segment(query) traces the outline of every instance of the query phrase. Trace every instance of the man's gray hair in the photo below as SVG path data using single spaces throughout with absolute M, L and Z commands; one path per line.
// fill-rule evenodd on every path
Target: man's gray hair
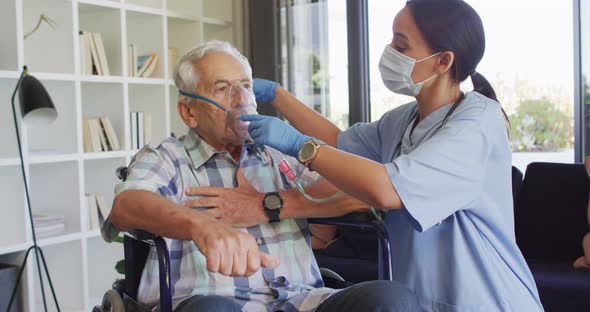
M 184 92 L 195 93 L 199 80 L 199 73 L 194 69 L 193 65 L 196 63 L 208 53 L 219 52 L 226 53 L 236 58 L 239 62 L 243 64 L 249 76 L 252 77 L 252 69 L 246 57 L 242 55 L 239 51 L 228 42 L 216 40 L 211 40 L 199 44 L 195 46 L 181 57 L 175 68 L 173 77 L 176 87 Z M 192 103 L 192 98 L 179 94 L 178 99 L 181 102 L 188 104 Z

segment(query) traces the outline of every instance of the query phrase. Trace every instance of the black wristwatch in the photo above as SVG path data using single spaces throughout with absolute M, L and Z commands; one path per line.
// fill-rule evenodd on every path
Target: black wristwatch
M 283 206 L 283 200 L 280 195 L 276 192 L 269 192 L 265 194 L 265 195 L 262 203 L 265 211 L 269 219 L 270 224 L 271 223 L 280 221 L 279 215 L 280 211 Z

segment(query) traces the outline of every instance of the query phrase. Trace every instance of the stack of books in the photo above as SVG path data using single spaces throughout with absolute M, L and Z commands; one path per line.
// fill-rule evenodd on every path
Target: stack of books
M 92 193 L 86 194 L 86 198 L 88 205 L 89 225 L 89 229 L 93 230 L 100 228 L 108 216 L 110 212 L 110 206 L 109 208 L 101 194 Z
M 94 33 L 86 31 L 79 31 L 80 39 L 80 52 L 82 65 L 81 70 L 84 75 L 110 75 L 107 59 L 103 42 L 102 37 L 100 33 Z
M 151 143 L 152 137 L 152 118 L 150 113 L 142 112 L 131 112 L 130 115 L 131 141 L 131 149 L 139 149 L 146 145 Z
M 118 151 L 120 148 L 119 142 L 115 131 L 108 117 L 92 117 L 83 119 L 83 134 L 84 152 Z
M 33 214 L 33 222 L 35 227 L 35 231 L 37 238 L 41 238 L 46 237 L 53 236 L 61 234 L 65 232 L 65 221 L 64 216 L 57 215 L 41 214 Z
M 156 71 L 158 63 L 159 57 L 157 54 L 153 53 L 138 55 L 137 48 L 135 44 L 130 44 L 128 50 L 128 71 L 130 77 L 140 77 L 147 78 L 152 76 Z

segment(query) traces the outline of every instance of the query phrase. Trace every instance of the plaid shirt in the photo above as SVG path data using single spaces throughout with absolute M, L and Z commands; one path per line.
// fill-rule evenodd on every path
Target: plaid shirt
M 235 298 L 246 311 L 312 311 L 335 290 L 324 287 L 318 267 L 310 246 L 310 233 L 306 219 L 288 219 L 272 224 L 262 224 L 237 230 L 250 233 L 256 240 L 261 251 L 280 258 L 280 266 L 275 269 L 262 269 L 249 277 L 229 277 L 207 271 L 206 259 L 192 241 L 167 239 L 171 260 L 171 282 L 174 307 L 183 300 L 194 295 L 221 295 Z M 192 130 L 182 140 L 168 138 L 157 147 L 146 146 L 136 154 L 130 165 L 127 180 L 116 187 L 117 194 L 130 189 L 148 190 L 159 194 L 178 204 L 194 198 L 186 195 L 184 189 L 197 186 L 236 187 L 235 173 L 238 166 L 242 168 L 245 176 L 258 192 L 268 192 L 289 189 L 290 185 L 278 169 L 278 163 L 283 157 L 289 160 L 302 183 L 308 184 L 318 180 L 320 176 L 307 170 L 296 161 L 268 147 L 259 149 L 251 145 L 245 146 L 239 164 L 234 161 L 227 151 L 218 151 L 204 141 Z M 155 247 L 152 247 L 142 274 L 138 295 L 139 301 L 150 306 L 156 305 L 159 298 L 158 264 Z

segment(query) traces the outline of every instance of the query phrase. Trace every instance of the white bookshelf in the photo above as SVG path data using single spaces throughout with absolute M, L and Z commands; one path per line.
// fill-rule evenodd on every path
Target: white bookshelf
M 196 43 L 211 39 L 219 39 L 237 43 L 244 42 L 235 19 L 242 6 L 239 0 L 2 0 L 0 4 L 0 18 L 4 26 L 0 28 L 0 103 L 0 178 L 0 196 L 2 203 L 2 216 L 0 220 L 0 263 L 20 264 L 32 240 L 10 103 L 10 98 L 24 64 L 44 84 L 53 100 L 59 116 L 53 124 L 40 128 L 24 128 L 20 134 L 27 149 L 24 153 L 27 177 L 30 185 L 33 212 L 63 215 L 67 228 L 64 234 L 37 239 L 43 248 L 62 311 L 90 311 L 118 276 L 114 269 L 115 262 L 123 258 L 123 245 L 103 243 L 98 230 L 89 228 L 85 193 L 99 193 L 112 205 L 114 185 L 118 182 L 114 172 L 117 167 L 127 165 L 136 151 L 131 149 L 129 113 L 133 111 L 149 112 L 153 119 L 153 142 L 158 142 L 171 134 L 183 135 L 187 129 L 177 115 L 176 104 L 177 90 L 171 80 L 168 62 L 168 48 L 176 48 L 179 57 Z M 94 116 L 109 116 L 121 146 L 121 151 L 90 153 L 83 152 L 82 119 Z M 111 76 L 81 75 L 79 30 L 101 33 Z M 127 65 L 127 46 L 136 43 L 139 53 L 158 53 L 159 65 L 151 78 L 129 77 Z M 41 311 L 41 298 L 34 255 L 29 257 L 21 287 L 23 311 Z M 48 16 L 58 24 L 56 30 L 43 23 L 38 31 L 25 40 L 22 36 L 34 27 L 41 12 Z M 52 302 L 45 277 L 47 303 Z

